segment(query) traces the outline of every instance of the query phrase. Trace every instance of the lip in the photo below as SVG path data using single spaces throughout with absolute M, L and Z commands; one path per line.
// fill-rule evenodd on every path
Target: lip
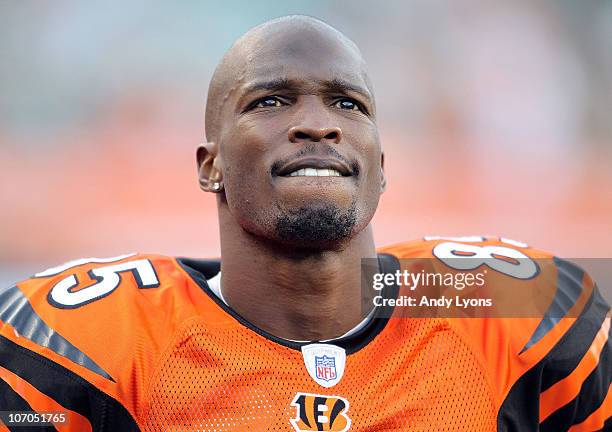
M 348 165 L 338 159 L 328 158 L 320 158 L 308 157 L 294 160 L 286 164 L 280 168 L 277 175 L 280 176 L 287 176 L 292 172 L 304 168 L 333 169 L 339 172 L 343 176 L 349 176 L 353 175 L 352 171 Z

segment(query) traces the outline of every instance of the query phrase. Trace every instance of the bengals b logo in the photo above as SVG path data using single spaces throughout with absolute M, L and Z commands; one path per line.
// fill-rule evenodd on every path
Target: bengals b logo
M 293 400 L 291 405 L 297 408 L 296 418 L 289 420 L 297 432 L 326 431 L 343 432 L 348 431 L 351 421 L 346 414 L 350 405 L 347 400 L 341 397 L 335 396 L 328 396 L 304 393 L 298 393 Z

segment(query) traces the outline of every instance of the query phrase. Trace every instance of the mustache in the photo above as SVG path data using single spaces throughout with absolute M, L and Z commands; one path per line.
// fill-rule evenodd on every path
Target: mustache
M 341 154 L 333 147 L 329 145 L 320 143 L 314 144 L 315 143 L 310 143 L 303 146 L 299 151 L 288 157 L 279 160 L 273 163 L 271 169 L 271 175 L 276 176 L 280 169 L 291 161 L 298 158 L 306 156 L 330 156 L 343 162 L 350 167 L 353 175 L 356 176 L 359 174 L 359 165 L 356 160 L 350 160 Z

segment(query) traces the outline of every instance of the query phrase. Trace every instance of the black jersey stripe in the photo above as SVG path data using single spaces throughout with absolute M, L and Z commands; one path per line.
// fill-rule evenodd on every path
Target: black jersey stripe
M 552 257 L 557 269 L 557 283 L 555 296 L 552 301 L 539 324 L 529 340 L 521 351 L 521 353 L 525 351 L 544 337 L 568 312 L 574 305 L 582 292 L 583 288 L 584 271 L 574 263 L 556 257 Z
M 112 381 L 112 377 L 91 359 L 43 321 L 41 317 L 35 312 L 27 298 L 16 285 L 1 292 L 0 293 L 0 320 L 10 325 L 18 332 L 20 336 L 27 338 L 36 344 L 47 348 L 64 357 Z
M 608 392 L 609 387 L 612 380 L 612 357 L 610 340 L 609 338 L 601 353 L 597 366 L 591 373 L 584 382 L 581 388 L 579 395 L 573 400 L 550 415 L 540 426 L 540 432 L 553 432 L 561 430 L 566 425 L 580 424 L 584 421 L 601 406 Z
M 0 335 L 0 366 L 19 376 L 64 407 L 81 415 L 90 421 L 93 432 L 139 431 L 137 424 L 127 409 L 117 401 L 75 373 L 43 356 L 31 351 Z
M 595 336 L 599 331 L 609 308 L 597 288 L 585 306 L 585 310 L 590 310 L 578 319 L 573 328 L 570 329 L 572 337 L 563 338 L 557 345 L 557 353 L 554 360 L 554 364 L 551 364 L 547 373 L 542 376 L 541 391 L 544 392 L 555 384 L 570 375 L 572 371 L 576 368 L 591 345 Z M 593 312 L 598 311 L 598 316 Z
M 0 424 L 4 424 L 10 432 L 57 432 L 56 428 L 52 426 L 17 426 L 8 424 L 8 412 L 23 411 L 34 411 L 28 402 L 24 399 L 7 383 L 0 377 Z
M 582 313 L 547 355 L 523 375 L 513 386 L 503 402 L 498 414 L 498 432 L 520 432 L 538 430 L 539 420 L 539 400 L 542 383 L 546 383 L 548 388 L 569 375 L 573 369 L 566 370 L 566 368 L 577 365 L 591 345 L 603 322 L 610 308 L 600 294 L 598 289 L 594 289 Z

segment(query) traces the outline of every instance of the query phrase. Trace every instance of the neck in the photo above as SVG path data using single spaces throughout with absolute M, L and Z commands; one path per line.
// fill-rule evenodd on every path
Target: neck
M 370 225 L 364 229 L 339 250 L 311 251 L 305 252 L 270 244 L 234 225 L 221 223 L 221 281 L 224 297 L 234 310 L 252 324 L 279 338 L 298 340 L 320 340 L 331 339 L 342 335 L 358 324 L 369 313 L 365 304 L 371 304 L 370 299 L 363 299 L 361 287 L 361 259 L 377 257 Z

